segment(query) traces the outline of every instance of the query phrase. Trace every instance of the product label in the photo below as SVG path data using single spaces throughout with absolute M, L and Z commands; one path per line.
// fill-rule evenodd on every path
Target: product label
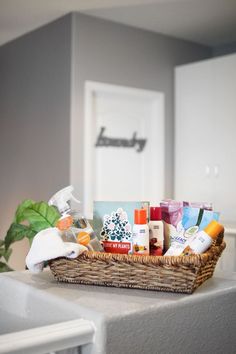
M 194 254 L 194 251 L 189 247 L 191 246 L 187 246 L 183 251 L 182 255 L 185 255 L 186 256 Z
M 182 254 L 184 250 L 184 245 L 179 244 L 177 243 L 173 243 L 172 245 L 167 251 L 164 255 L 165 256 L 178 256 Z
M 133 254 L 138 255 L 149 255 L 149 243 L 147 229 L 143 228 L 145 229 L 139 229 L 139 231 L 133 233 Z
M 204 243 L 205 242 L 205 238 L 201 236 L 198 236 L 198 238 L 199 242 Z
M 65 231 L 69 229 L 72 225 L 73 224 L 73 220 L 72 216 L 68 215 L 62 217 L 57 221 L 56 226 L 60 231 Z
M 153 225 L 153 230 L 159 230 L 160 229 L 159 225 Z
M 183 254 L 186 255 L 196 254 L 200 254 L 204 252 L 211 246 L 212 240 L 208 235 L 204 234 L 204 230 L 203 232 L 198 234 L 192 242 L 184 249 Z
M 152 255 L 159 256 L 163 254 L 164 240 L 163 229 L 164 228 L 159 226 L 161 225 L 156 224 L 157 225 L 153 224 L 149 225 L 149 233 L 150 251 L 150 255 Z
M 111 253 L 128 254 L 131 250 L 131 243 L 129 242 L 117 242 L 107 241 L 103 241 L 103 245 L 105 252 Z

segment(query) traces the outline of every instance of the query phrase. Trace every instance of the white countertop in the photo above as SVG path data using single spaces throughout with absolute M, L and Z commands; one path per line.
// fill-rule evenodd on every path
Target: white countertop
M 208 280 L 191 295 L 179 294 L 142 290 L 114 288 L 61 283 L 56 282 L 49 270 L 44 270 L 44 272 L 36 275 L 31 274 L 27 271 L 4 273 L 4 276 L 11 277 L 20 282 L 42 291 L 53 296 L 60 297 L 69 302 L 75 309 L 79 309 L 84 319 L 95 320 L 95 325 L 99 327 L 102 322 L 104 327 L 102 331 L 105 339 L 103 348 L 100 352 L 104 354 L 127 353 L 177 353 L 181 350 L 181 354 L 194 352 L 205 353 L 213 349 L 215 354 L 224 352 L 231 353 L 236 346 L 234 333 L 236 326 L 236 274 L 217 273 L 214 277 Z M 82 353 L 93 353 L 86 350 Z M 158 351 L 155 349 L 158 342 Z M 203 337 L 199 341 L 199 335 Z M 232 338 L 229 340 L 231 334 L 232 330 Z M 198 334 L 193 331 L 197 330 Z
M 164 306 L 170 306 L 195 302 L 199 300 L 203 297 L 208 297 L 236 291 L 236 273 L 228 274 L 218 272 L 215 276 L 207 281 L 202 285 L 191 295 L 185 294 L 179 294 L 163 292 L 143 290 L 130 289 L 106 287 L 82 285 L 80 284 L 58 283 L 51 274 L 50 270 L 46 269 L 42 273 L 36 274 L 32 274 L 28 271 L 9 272 L 7 275 L 19 281 L 51 294 L 57 296 L 81 306 L 100 313 L 105 316 L 112 318 L 123 316 L 127 316 L 133 313 L 155 309 L 158 310 Z

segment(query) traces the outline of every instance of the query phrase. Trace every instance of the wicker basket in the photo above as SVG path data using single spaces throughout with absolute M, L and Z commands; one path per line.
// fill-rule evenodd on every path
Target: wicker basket
M 226 245 L 223 239 L 223 232 L 216 242 L 206 253 L 189 256 L 140 256 L 116 254 L 93 252 L 86 252 L 75 259 L 59 258 L 53 260 L 49 263 L 52 273 L 58 281 L 83 284 L 143 289 L 183 293 L 190 294 L 206 280 L 212 276 L 217 262 Z

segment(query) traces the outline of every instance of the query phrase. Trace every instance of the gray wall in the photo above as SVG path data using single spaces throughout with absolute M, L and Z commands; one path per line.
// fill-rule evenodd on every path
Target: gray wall
M 236 42 L 232 42 L 230 43 L 224 44 L 213 48 L 213 56 L 216 57 L 224 55 L 232 54 L 236 52 Z
M 1 168 L 0 181 L 0 238 L 4 237 L 7 229 L 12 220 L 16 207 L 23 199 L 30 198 L 37 200 L 47 200 L 56 190 L 69 183 L 69 168 L 70 150 L 69 146 L 70 134 L 70 82 L 71 40 L 71 16 L 69 15 L 0 47 L 0 164 Z M 12 257 L 13 266 L 18 267 L 20 257 Z M 25 241 L 21 251 L 25 253 Z
M 83 109 L 84 95 L 83 97 L 84 84 L 86 80 L 96 81 L 150 90 L 163 91 L 165 95 L 165 108 L 166 116 L 165 126 L 166 156 L 165 163 L 166 197 L 172 197 L 173 191 L 173 173 L 174 162 L 173 158 L 174 136 L 174 66 L 200 60 L 211 57 L 212 53 L 210 48 L 189 42 L 158 34 L 145 31 L 84 15 L 80 14 L 73 14 L 73 36 L 74 52 L 73 56 L 74 62 L 73 74 L 77 109 L 75 115 L 80 119 L 79 131 L 83 132 Z M 76 188 L 82 196 L 83 177 L 82 172 L 78 165 L 78 178 L 76 184 Z M 73 164 L 83 160 L 83 149 L 79 150 L 77 155 L 72 161 Z M 83 139 L 82 133 L 79 140 Z

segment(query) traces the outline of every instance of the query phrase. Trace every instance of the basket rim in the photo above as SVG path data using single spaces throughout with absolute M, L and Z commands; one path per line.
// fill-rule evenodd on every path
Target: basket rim
M 172 266 L 183 265 L 189 266 L 190 265 L 200 266 L 204 265 L 209 261 L 215 258 L 218 258 L 226 246 L 225 242 L 223 240 L 220 245 L 211 246 L 207 252 L 201 254 L 197 254 L 185 256 L 161 256 L 139 255 L 135 255 L 119 254 L 102 252 L 86 251 L 84 252 L 76 258 L 72 259 L 69 259 L 65 257 L 59 257 L 55 259 L 50 261 L 50 263 L 57 259 L 66 258 L 69 262 L 77 259 L 81 260 L 85 259 L 105 261 L 108 262 L 119 262 L 139 264 L 158 265 L 168 265 Z

